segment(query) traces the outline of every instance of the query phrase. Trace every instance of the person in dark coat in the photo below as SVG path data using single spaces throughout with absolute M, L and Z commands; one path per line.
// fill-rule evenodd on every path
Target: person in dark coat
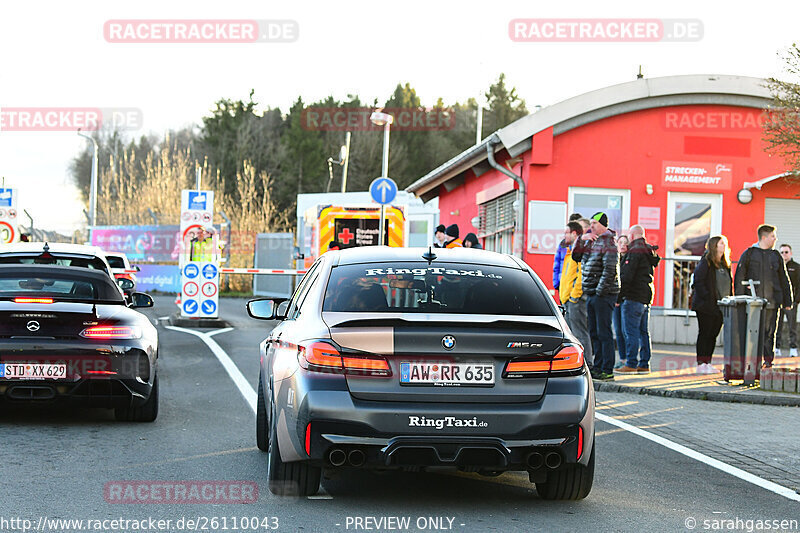
M 481 245 L 478 240 L 477 236 L 473 233 L 468 233 L 463 240 L 463 247 L 468 248 L 479 249 L 483 249 Z
M 734 280 L 734 292 L 741 295 L 750 294 L 750 288 L 743 283 L 749 280 L 760 281 L 755 287 L 756 296 L 767 300 L 764 312 L 764 321 L 759 341 L 760 348 L 759 352 L 763 359 L 763 367 L 771 368 L 774 355 L 779 308 L 782 307 L 786 310 L 791 310 L 793 297 L 791 286 L 784 262 L 780 254 L 774 247 L 777 238 L 774 225 L 762 224 L 757 230 L 759 241 L 744 251 L 738 262 Z
M 793 252 L 790 244 L 781 244 L 779 250 L 784 261 L 792 289 L 793 297 L 793 306 L 791 310 L 781 310 L 777 334 L 777 340 L 775 352 L 775 356 L 781 356 L 780 349 L 785 332 L 788 328 L 789 336 L 790 357 L 798 357 L 797 332 L 797 309 L 800 302 L 800 265 L 792 259 Z M 786 324 L 784 324 L 784 316 L 786 319 Z
M 624 366 L 627 360 L 627 355 L 622 318 L 622 305 L 623 301 L 621 289 L 615 307 L 612 322 L 616 341 L 617 351 L 619 356 L 619 360 L 614 366 L 615 372 Z M 624 263 L 630 241 L 629 237 L 625 235 L 619 235 L 616 240 L 617 246 L 620 256 L 620 266 Z
M 654 268 L 660 263 L 660 257 L 654 252 L 657 248 L 647 243 L 644 228 L 638 224 L 631 227 L 629 231 L 630 244 L 625 255 L 620 261 L 620 273 L 621 287 L 620 291 L 621 309 L 621 318 L 626 350 L 626 364 L 616 371 L 623 373 L 647 374 L 650 370 L 649 363 L 651 356 L 651 342 L 649 330 L 650 309 L 654 298 Z
M 609 222 L 606 213 L 598 212 L 591 218 L 591 233 L 581 237 L 585 241 L 581 259 L 583 293 L 588 295 L 587 315 L 594 356 L 593 379 L 600 381 L 614 381 L 613 369 L 615 356 L 612 329 L 612 318 L 619 291 L 619 256 L 615 241 L 615 234 L 608 226 Z
M 716 301 L 733 294 L 733 289 L 731 272 L 730 251 L 727 239 L 724 235 L 712 236 L 707 242 L 705 253 L 696 267 L 693 275 L 691 308 L 696 312 L 698 323 L 698 334 L 696 344 L 697 373 L 702 374 L 711 374 L 719 372 L 711 363 L 716 341 L 723 323 L 723 315 Z

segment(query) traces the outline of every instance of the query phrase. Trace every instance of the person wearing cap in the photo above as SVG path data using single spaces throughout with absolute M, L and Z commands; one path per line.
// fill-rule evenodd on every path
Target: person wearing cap
M 444 248 L 444 243 L 447 238 L 446 231 L 446 227 L 443 223 L 437 226 L 434 234 L 435 240 L 433 247 L 440 248 Z
M 216 231 L 213 225 L 209 224 L 202 227 L 200 236 L 192 240 L 190 255 L 190 261 L 196 261 L 209 262 L 213 261 L 214 251 L 214 244 L 213 242 Z
M 615 350 L 612 329 L 612 317 L 620 288 L 619 277 L 619 255 L 615 240 L 615 233 L 608 228 L 608 216 L 603 212 L 599 212 L 591 217 L 591 231 L 585 239 L 585 246 L 581 260 L 583 292 L 588 295 L 587 310 L 589 330 L 594 354 L 593 378 L 600 381 L 610 381 L 614 379 L 613 371 Z
M 450 248 L 463 247 L 463 243 L 459 237 L 459 229 L 457 224 L 452 224 L 446 228 L 445 232 L 448 239 L 443 245 L 443 248 Z

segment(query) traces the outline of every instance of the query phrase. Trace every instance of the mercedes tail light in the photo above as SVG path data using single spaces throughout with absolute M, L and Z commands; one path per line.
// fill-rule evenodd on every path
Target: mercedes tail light
M 130 326 L 92 326 L 81 331 L 80 336 L 89 339 L 107 340 L 138 339 L 142 337 L 142 333 L 140 327 Z
M 39 304 L 51 304 L 55 301 L 51 298 L 24 297 L 13 298 L 15 303 L 24 304 L 38 303 Z

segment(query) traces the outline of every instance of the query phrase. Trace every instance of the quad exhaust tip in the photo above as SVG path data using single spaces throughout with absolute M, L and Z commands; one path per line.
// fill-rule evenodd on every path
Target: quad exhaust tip
M 555 469 L 562 465 L 562 460 L 561 455 L 557 452 L 551 452 L 546 455 L 545 459 L 545 463 L 547 467 L 551 469 Z
M 361 466 L 365 463 L 366 457 L 363 451 L 359 449 L 354 449 L 349 452 L 348 457 L 348 461 L 350 465 L 356 467 Z
M 344 465 L 347 459 L 347 456 L 343 450 L 336 448 L 331 451 L 328 458 L 330 463 L 334 466 L 338 467 Z
M 526 458 L 526 463 L 528 467 L 532 469 L 536 469 L 541 468 L 544 464 L 545 460 L 543 455 L 539 452 L 531 452 Z

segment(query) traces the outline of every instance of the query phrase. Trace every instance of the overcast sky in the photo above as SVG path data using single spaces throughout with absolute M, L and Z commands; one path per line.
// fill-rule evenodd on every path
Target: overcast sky
M 260 104 L 285 110 L 299 94 L 308 102 L 330 95 L 340 99 L 356 93 L 365 101 L 387 98 L 398 82 L 409 82 L 429 106 L 440 96 L 448 103 L 478 96 L 502 71 L 532 109 L 598 88 L 633 80 L 641 63 L 646 77 L 692 74 L 728 74 L 764 77 L 783 75 L 779 54 L 800 37 L 797 24 L 800 7 L 796 0 L 751 4 L 709 0 L 646 2 L 623 1 L 551 3 L 524 1 L 406 0 L 402 2 L 341 1 L 270 2 L 247 0 L 170 0 L 126 2 L 90 1 L 33 1 L 0 3 L 0 107 L 120 107 L 141 109 L 144 125 L 135 135 L 198 123 L 218 98 L 246 98 L 252 87 Z M 85 142 L 69 131 L 41 133 L 2 131 L 0 135 L 0 176 L 20 191 L 19 206 L 34 215 L 36 226 L 70 233 L 83 224 L 82 204 L 68 174 L 69 163 Z M 299 38 L 292 43 L 188 44 L 114 43 L 104 39 L 104 22 L 114 19 L 221 19 L 294 20 L 299 25 Z M 690 42 L 589 42 L 519 43 L 509 37 L 509 20 L 578 18 L 695 19 L 702 23 L 703 39 Z

